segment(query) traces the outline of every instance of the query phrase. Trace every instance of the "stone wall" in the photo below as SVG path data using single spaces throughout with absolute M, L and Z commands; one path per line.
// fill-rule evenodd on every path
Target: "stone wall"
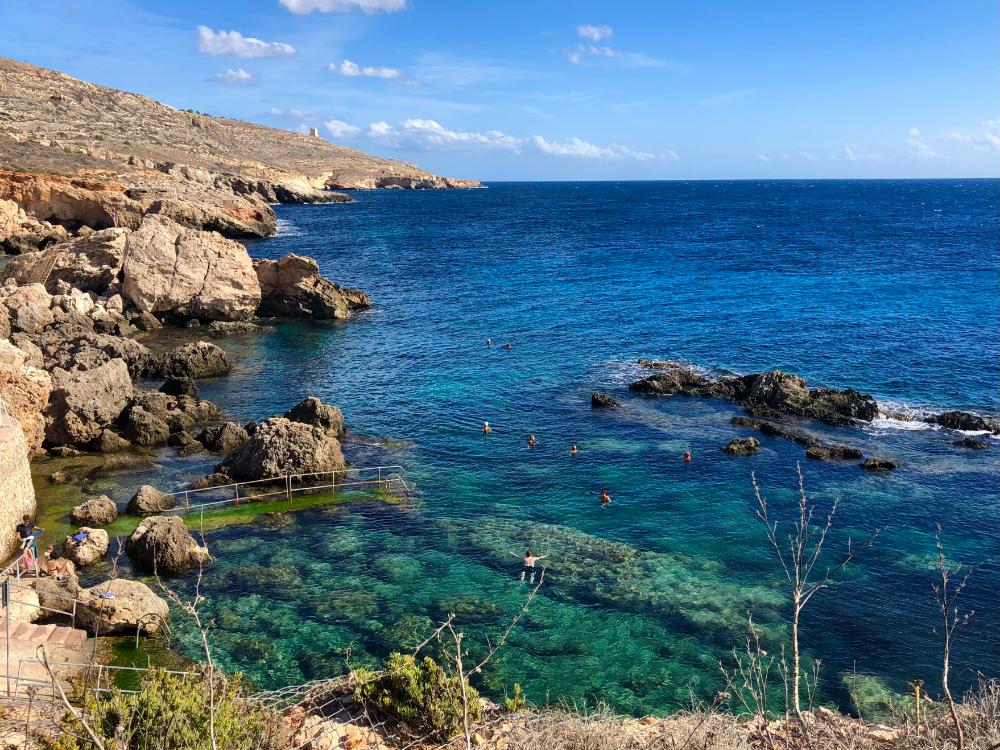
M 0 558 L 5 561 L 12 557 L 20 547 L 15 528 L 24 514 L 34 514 L 36 507 L 35 496 L 30 469 L 27 445 L 23 431 L 16 420 L 0 423 Z

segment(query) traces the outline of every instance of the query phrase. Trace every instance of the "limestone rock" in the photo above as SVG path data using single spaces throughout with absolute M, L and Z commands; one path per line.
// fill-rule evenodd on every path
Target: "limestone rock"
M 149 411 L 138 405 L 133 405 L 127 409 L 123 417 L 125 421 L 124 436 L 136 445 L 145 446 L 159 445 L 165 442 L 170 434 L 170 428 L 166 421 L 156 414 Z
M 370 307 L 370 298 L 361 291 L 342 287 L 320 275 L 317 262 L 311 258 L 289 254 L 278 260 L 255 260 L 253 264 L 261 289 L 260 314 L 268 316 L 284 316 L 344 319 L 349 318 L 352 312 Z
M 72 523 L 82 526 L 96 527 L 107 526 L 117 520 L 118 512 L 116 504 L 105 494 L 89 499 L 78 505 L 73 507 L 70 514 L 70 519 Z
M 868 458 L 860 464 L 863 469 L 876 472 L 887 472 L 895 470 L 900 465 L 891 459 L 883 458 Z
M 591 407 L 597 409 L 605 409 L 618 407 L 620 405 L 618 401 L 609 395 L 607 394 L 595 391 L 591 395 Z
M 53 445 L 83 446 L 101 435 L 104 429 L 116 420 L 121 413 L 132 393 L 133 388 L 125 360 L 114 359 L 93 369 L 79 372 L 68 372 L 59 368 L 52 372 L 53 388 L 46 411 L 46 440 Z
M 220 425 L 207 428 L 202 431 L 197 438 L 202 445 L 209 450 L 225 453 L 229 453 L 241 446 L 250 438 L 247 431 L 239 425 L 231 421 Z
M 689 370 L 683 369 L 667 369 L 667 370 L 632 383 L 629 386 L 629 390 L 643 394 L 661 396 L 677 394 L 689 394 L 695 389 L 708 385 L 707 379 Z
M 33 586 L 38 595 L 41 607 L 64 611 L 72 611 L 73 599 L 77 598 L 80 590 L 78 578 L 75 574 L 62 579 L 50 577 L 36 579 Z
M 78 595 L 82 603 L 77 607 L 77 623 L 92 633 L 103 635 L 127 634 L 134 633 L 139 626 L 145 634 L 160 632 L 169 615 L 169 608 L 166 602 L 142 582 L 124 579 L 117 579 L 80 591 Z
M 13 277 L 20 285 L 26 283 L 38 269 L 53 264 L 44 286 L 54 294 L 60 281 L 64 281 L 81 292 L 104 293 L 116 279 L 122 267 L 128 230 L 121 228 L 109 228 L 86 236 L 50 245 L 44 251 L 14 258 L 4 269 L 0 281 Z
M 806 454 L 808 458 L 820 460 L 855 460 L 863 457 L 863 453 L 860 449 L 848 446 L 834 445 L 811 445 L 807 447 Z
M 128 235 L 126 260 L 124 264 L 124 294 L 138 310 L 154 313 L 170 312 L 181 316 L 204 318 L 212 320 L 242 320 L 252 316 L 260 303 L 261 295 L 260 285 L 248 254 L 243 246 L 216 233 L 187 228 L 164 216 L 146 216 L 138 230 Z
M 731 455 L 746 456 L 755 454 L 759 450 L 760 444 L 756 438 L 750 437 L 740 438 L 731 440 L 727 445 L 722 448 L 723 452 Z
M 40 452 L 45 435 L 45 422 L 44 411 L 47 407 L 52 385 L 51 378 L 48 373 L 28 364 L 26 353 L 6 340 L 0 339 L 0 398 L 6 405 L 12 417 L 19 422 L 24 433 L 29 455 L 35 455 Z
M 164 355 L 158 369 L 160 374 L 169 378 L 178 378 L 185 377 L 195 379 L 220 376 L 226 374 L 232 369 L 232 365 L 225 351 L 213 343 L 200 341 L 178 347 Z
M 107 531 L 88 527 L 80 527 L 74 534 L 87 534 L 86 538 L 81 541 L 76 541 L 73 534 L 66 537 L 63 546 L 63 552 L 67 558 L 83 568 L 101 559 L 108 553 L 110 541 Z
M 196 439 L 190 432 L 184 431 L 172 433 L 167 440 L 167 444 L 176 449 L 180 455 L 186 456 L 195 454 L 204 450 L 203 444 Z
M 134 564 L 147 571 L 171 574 L 179 573 L 195 567 L 211 559 L 206 548 L 199 546 L 188 531 L 182 518 L 175 516 L 147 517 L 130 536 L 126 543 L 126 552 Z
M 130 500 L 125 509 L 126 515 L 139 516 L 148 516 L 175 508 L 177 503 L 175 496 L 158 490 L 150 485 L 142 485 Z
M 303 423 L 318 427 L 332 435 L 339 438 L 345 433 L 343 422 L 343 415 L 339 408 L 324 404 L 316 397 L 308 397 L 301 402 L 287 411 L 283 416 L 291 421 Z
M 198 398 L 198 388 L 193 378 L 184 376 L 185 377 L 168 377 L 164 383 L 159 389 L 160 392 L 174 396 L 186 395 L 194 398 Z
M 101 453 L 112 453 L 128 449 L 131 444 L 111 429 L 103 429 L 98 436 L 88 442 L 86 446 L 89 450 Z
M 279 417 L 273 417 L 261 423 L 245 443 L 227 456 L 215 470 L 239 481 L 248 481 L 291 474 L 306 474 L 342 471 L 346 468 L 339 441 L 323 429 Z

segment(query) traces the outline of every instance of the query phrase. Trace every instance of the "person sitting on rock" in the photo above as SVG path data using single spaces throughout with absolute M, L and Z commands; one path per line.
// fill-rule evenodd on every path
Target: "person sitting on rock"
M 48 545 L 44 554 L 45 560 L 43 570 L 47 576 L 62 579 L 72 575 L 73 571 L 71 563 L 67 560 L 61 557 L 59 553 L 55 549 L 53 545 Z
M 522 558 L 522 569 L 520 575 L 520 580 L 525 582 L 526 576 L 530 576 L 529 582 L 533 584 L 535 580 L 536 571 L 535 566 L 536 562 L 547 557 L 533 555 L 529 547 Z M 516 553 L 511 552 L 510 555 L 517 557 Z

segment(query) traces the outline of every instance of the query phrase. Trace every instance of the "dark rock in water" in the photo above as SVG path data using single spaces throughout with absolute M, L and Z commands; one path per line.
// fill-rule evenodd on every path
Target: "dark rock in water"
M 149 485 L 142 485 L 126 506 L 125 514 L 135 516 L 146 516 L 159 513 L 176 507 L 176 499 L 173 495 L 164 493 Z
M 894 471 L 900 465 L 891 459 L 883 458 L 868 458 L 860 464 L 861 468 L 869 471 L 884 472 Z
M 961 411 L 949 411 L 930 417 L 927 422 L 938 424 L 947 428 L 962 431 L 986 431 L 996 434 L 1000 434 L 1000 420 L 992 417 L 985 417 Z
M 346 466 L 339 442 L 336 437 L 321 428 L 279 417 L 273 417 L 261 423 L 245 443 L 233 451 L 216 467 L 216 471 L 227 475 L 238 481 L 248 481 L 294 474 L 314 474 L 345 470 Z
M 195 379 L 221 376 L 226 374 L 232 369 L 232 365 L 225 351 L 216 345 L 209 342 L 201 341 L 181 346 L 163 355 L 158 367 L 158 373 L 164 377 L 189 377 Z
M 798 432 L 787 427 L 773 422 L 757 420 L 756 425 L 761 433 L 769 436 L 780 437 L 791 440 L 803 446 L 808 446 L 816 444 L 816 439 L 808 435 Z
M 177 516 L 148 517 L 137 527 L 126 542 L 126 553 L 135 565 L 145 570 L 161 573 L 180 573 L 211 560 L 207 549 L 198 545 L 185 526 L 183 519 Z
M 620 406 L 619 402 L 609 395 L 607 394 L 594 391 L 591 396 L 591 404 L 592 408 L 614 408 Z
M 190 483 L 188 490 L 197 490 L 222 486 L 233 483 L 232 478 L 225 474 L 219 473 L 214 473 Z
M 639 358 L 636 363 L 641 367 L 648 369 L 684 369 L 684 366 L 678 362 L 670 360 L 654 360 Z
M 967 437 L 953 442 L 953 445 L 960 447 L 976 450 L 982 450 L 990 448 L 988 442 L 984 440 L 972 437 Z
M 214 321 L 208 325 L 208 332 L 214 336 L 218 336 L 234 334 L 238 334 L 259 333 L 273 330 L 273 327 L 261 325 L 247 321 Z
M 254 519 L 254 523 L 259 526 L 269 529 L 275 529 L 284 528 L 290 526 L 293 522 L 291 514 L 282 512 L 269 512 L 261 514 Z
M 162 327 L 162 323 L 151 313 L 147 311 L 143 311 L 136 314 L 131 321 L 134 326 L 140 330 L 145 331 L 150 331 L 158 329 Z
M 82 451 L 66 446 L 57 446 L 50 449 L 48 452 L 50 456 L 63 458 L 80 456 Z
M 187 321 L 185 325 L 186 328 L 195 328 L 201 326 L 201 322 L 196 317 Z
M 48 479 L 51 483 L 56 484 L 66 484 L 70 481 L 69 477 L 65 472 L 61 471 L 56 471 L 49 475 Z
M 329 319 L 347 319 L 355 311 L 369 308 L 371 304 L 370 298 L 360 290 L 341 287 L 320 275 L 317 262 L 311 258 L 289 254 L 278 260 L 257 259 L 252 262 L 261 287 L 262 297 L 259 308 L 259 315 L 276 316 L 310 317 Z
M 731 424 L 735 426 L 755 428 L 760 428 L 761 422 L 755 418 L 744 416 L 735 416 L 730 421 Z
M 806 457 L 818 460 L 855 460 L 863 457 L 863 453 L 860 449 L 848 446 L 834 445 L 810 445 L 806 451 Z
M 117 520 L 118 512 L 115 503 L 105 495 L 91 498 L 76 506 L 71 510 L 70 519 L 73 524 L 80 526 L 100 527 L 108 525 Z
M 234 422 L 226 422 L 225 424 L 206 428 L 199 434 L 197 439 L 206 448 L 213 451 L 224 453 L 230 453 L 248 440 L 249 436 L 245 429 Z
M 303 423 L 318 427 L 337 437 L 342 437 L 345 431 L 343 425 L 343 415 L 338 407 L 323 404 L 317 397 L 308 397 L 300 403 L 286 412 L 283 417 L 292 421 Z
M 183 456 L 192 455 L 205 449 L 203 444 L 196 439 L 192 434 L 186 431 L 171 433 L 167 440 L 167 444 L 177 449 L 179 454 Z
M 745 456 L 754 454 L 759 450 L 760 444 L 756 438 L 750 437 L 745 438 L 739 438 L 732 440 L 725 446 L 721 450 L 727 454 Z
M 167 440 L 170 434 L 170 428 L 167 422 L 158 415 L 145 409 L 141 406 L 134 405 L 127 410 L 124 416 L 124 433 L 127 438 L 137 445 L 146 446 L 160 445 Z
M 169 377 L 159 389 L 160 392 L 172 396 L 188 396 L 197 399 L 199 394 L 197 385 L 194 379 L 190 377 Z
M 689 370 L 679 368 L 668 370 L 632 383 L 628 386 L 630 391 L 651 395 L 662 396 L 678 394 L 689 395 L 694 395 L 696 390 L 709 385 L 709 380 Z

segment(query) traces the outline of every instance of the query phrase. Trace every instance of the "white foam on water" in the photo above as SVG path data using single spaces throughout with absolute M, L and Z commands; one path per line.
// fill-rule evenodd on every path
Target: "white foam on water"
M 876 431 L 889 430 L 920 431 L 942 429 L 939 425 L 917 420 L 904 420 L 882 416 L 878 416 L 869 423 L 869 428 Z
M 303 233 L 300 228 L 289 220 L 278 218 L 276 221 L 276 236 L 288 237 L 301 236 Z

